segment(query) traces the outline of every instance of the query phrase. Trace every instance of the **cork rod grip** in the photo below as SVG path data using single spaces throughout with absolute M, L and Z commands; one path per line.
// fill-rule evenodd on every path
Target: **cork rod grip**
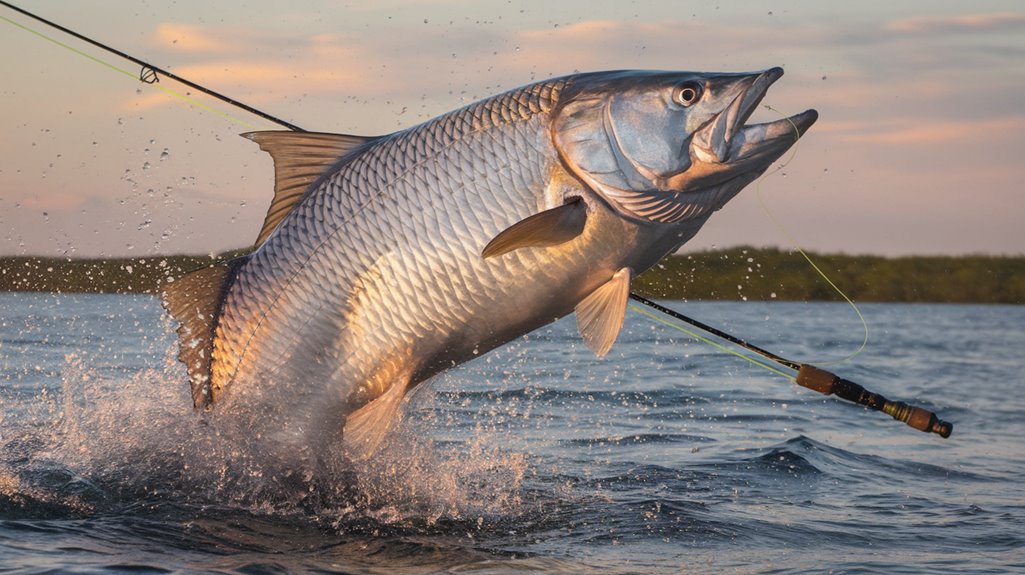
M 878 394 L 867 390 L 859 384 L 843 379 L 832 373 L 808 364 L 801 364 L 796 379 L 799 385 L 826 395 L 834 395 L 845 400 L 886 413 L 895 419 L 921 431 L 935 433 L 946 439 L 951 435 L 953 426 L 948 422 L 942 421 L 931 411 L 901 402 L 893 402 Z

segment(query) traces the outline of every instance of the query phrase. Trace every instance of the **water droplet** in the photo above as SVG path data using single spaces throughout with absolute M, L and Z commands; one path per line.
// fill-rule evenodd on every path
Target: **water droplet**
M 166 148 L 164 148 L 159 157 L 159 161 L 163 161 L 169 158 L 170 154 L 169 155 L 169 150 Z
M 150 164 L 147 160 L 142 166 L 143 171 L 144 170 L 148 170 L 150 168 Z

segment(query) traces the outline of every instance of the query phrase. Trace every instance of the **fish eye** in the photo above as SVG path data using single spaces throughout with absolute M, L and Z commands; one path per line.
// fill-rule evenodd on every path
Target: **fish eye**
M 674 91 L 673 96 L 674 101 L 681 106 L 688 107 L 696 102 L 700 99 L 702 92 L 702 86 L 696 82 L 687 82 L 677 87 Z

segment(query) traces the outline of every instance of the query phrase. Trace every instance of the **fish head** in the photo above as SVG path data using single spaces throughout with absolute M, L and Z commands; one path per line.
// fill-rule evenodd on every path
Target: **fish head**
M 760 72 L 743 74 L 708 74 L 683 72 L 633 71 L 603 72 L 576 76 L 560 94 L 559 106 L 553 111 L 552 136 L 564 164 L 612 207 L 627 218 L 650 223 L 670 224 L 702 218 L 717 210 L 764 171 L 800 138 L 818 117 L 814 109 L 769 123 L 746 124 L 771 85 L 784 73 L 780 67 Z

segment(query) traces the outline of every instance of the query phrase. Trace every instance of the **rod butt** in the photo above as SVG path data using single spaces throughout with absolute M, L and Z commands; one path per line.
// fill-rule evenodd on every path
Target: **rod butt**
M 880 395 L 870 391 L 858 384 L 842 378 L 832 373 L 808 364 L 801 364 L 795 381 L 800 385 L 826 395 L 835 395 L 839 398 L 883 412 L 915 429 L 925 432 L 937 434 L 944 438 L 950 437 L 954 426 L 950 423 L 939 419 L 936 414 L 923 408 L 897 401 L 891 401 Z

